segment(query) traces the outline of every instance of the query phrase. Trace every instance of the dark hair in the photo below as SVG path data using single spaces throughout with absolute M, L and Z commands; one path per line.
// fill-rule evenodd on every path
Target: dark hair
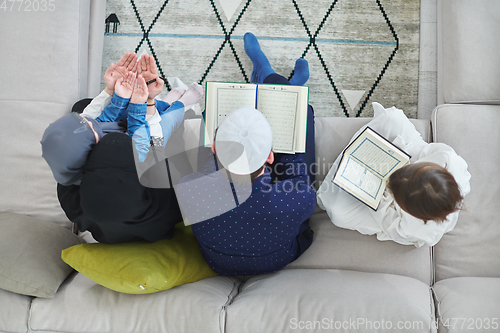
M 415 217 L 425 221 L 432 220 L 439 222 L 444 221 L 449 214 L 460 209 L 463 198 L 460 192 L 459 186 L 453 176 L 444 168 L 434 163 L 426 162 L 421 162 L 408 165 L 397 170 L 389 177 L 388 186 L 399 206 L 404 210 Z
M 258 169 L 250 174 L 238 175 L 230 172 L 226 170 L 230 178 L 230 181 L 236 184 L 253 184 L 254 182 L 262 172 L 266 166 L 267 165 L 264 165 Z M 219 165 L 223 165 L 218 160 Z

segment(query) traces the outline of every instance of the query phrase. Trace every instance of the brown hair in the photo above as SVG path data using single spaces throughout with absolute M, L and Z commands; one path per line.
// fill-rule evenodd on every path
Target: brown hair
M 433 220 L 437 222 L 441 222 L 445 220 L 447 215 L 460 209 L 463 198 L 457 183 L 453 176 L 444 168 L 434 163 L 426 162 L 420 162 L 405 166 L 395 171 L 390 177 L 388 182 L 388 186 L 399 206 L 408 213 L 424 221 Z

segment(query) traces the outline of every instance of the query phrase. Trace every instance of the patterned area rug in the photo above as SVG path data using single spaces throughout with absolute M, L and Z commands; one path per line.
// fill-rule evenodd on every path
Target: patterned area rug
M 247 30 L 255 34 L 275 71 L 288 78 L 293 74 L 293 68 L 296 58 L 303 57 L 308 60 L 310 69 L 310 103 L 314 108 L 317 116 L 364 117 L 373 115 L 371 103 L 376 101 L 387 107 L 395 106 L 404 110 L 409 117 L 417 118 L 420 0 L 280 0 L 276 1 L 248 0 L 107 0 L 107 18 L 103 58 L 103 73 L 109 64 L 116 61 L 127 51 L 152 54 L 155 58 L 161 77 L 179 77 L 184 83 L 214 81 L 249 82 L 252 65 L 243 48 L 243 36 Z

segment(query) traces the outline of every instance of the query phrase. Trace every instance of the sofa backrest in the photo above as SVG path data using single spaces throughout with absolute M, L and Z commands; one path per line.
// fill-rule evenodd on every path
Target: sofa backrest
M 478 105 L 457 105 L 449 104 L 436 107 L 432 121 L 435 141 L 445 143 L 453 147 L 459 155 L 463 157 L 468 164 L 468 169 L 471 174 L 471 190 L 464 200 L 464 209 L 460 214 L 456 227 L 449 233 L 444 235 L 440 242 L 434 248 L 435 275 L 436 281 L 453 277 L 470 276 L 493 277 L 500 277 L 500 176 L 498 169 L 500 162 L 500 106 Z
M 90 1 L 81 0 L 68 0 L 66 1 L 47 1 L 38 7 L 28 8 L 29 3 L 8 3 L 7 10 L 0 10 L 0 27 L 2 44 L 0 48 L 0 58 L 2 78 L 0 82 L 0 108 L 2 115 L 0 126 L 1 157 L 0 168 L 0 210 L 25 214 L 61 223 L 68 224 L 67 220 L 57 201 L 56 192 L 56 183 L 48 166 L 41 156 L 40 140 L 45 129 L 49 124 L 70 111 L 73 104 L 79 99 L 86 96 L 87 88 Z
M 436 142 L 442 142 L 450 145 L 466 160 L 471 177 L 471 190 L 464 200 L 465 205 L 454 230 L 444 236 L 434 248 L 435 281 L 456 277 L 500 277 L 500 266 L 498 262 L 500 255 L 500 177 L 498 171 L 500 160 L 500 58 L 500 0 L 438 0 L 438 103 L 449 103 L 436 107 L 432 117 L 433 137 Z
M 499 35 L 500 23 L 500 1 L 496 0 L 438 0 L 438 51 L 438 104 L 449 103 L 469 103 L 500 104 L 500 63 L 499 59 L 500 51 L 500 39 Z

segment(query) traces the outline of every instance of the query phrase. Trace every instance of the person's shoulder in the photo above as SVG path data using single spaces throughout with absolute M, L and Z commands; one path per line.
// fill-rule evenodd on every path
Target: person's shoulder
M 465 160 L 460 156 L 457 153 L 452 147 L 446 144 L 442 143 L 429 143 L 421 152 L 419 158 L 416 162 L 432 162 L 440 165 L 446 168 L 451 172 L 456 166 L 467 169 L 467 164 Z
M 444 234 L 452 230 L 456 222 L 446 220 L 442 222 L 438 222 L 431 220 L 425 222 L 405 212 L 402 212 L 402 218 L 399 227 L 399 232 L 402 238 L 413 243 L 417 247 L 424 246 L 432 246 L 438 243 Z

